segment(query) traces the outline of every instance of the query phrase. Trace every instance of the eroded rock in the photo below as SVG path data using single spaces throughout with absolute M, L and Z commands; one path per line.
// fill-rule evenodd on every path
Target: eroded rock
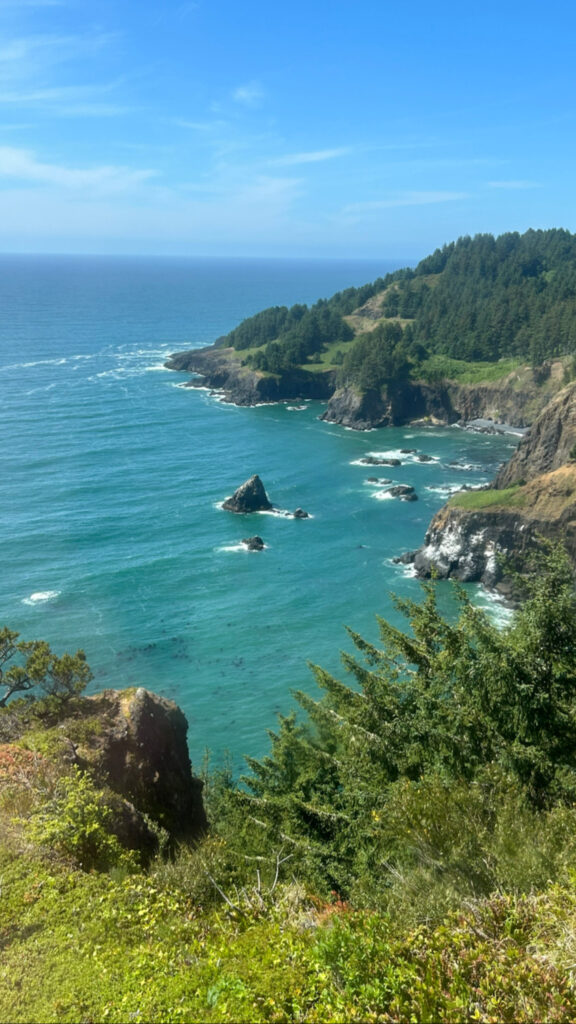
M 264 549 L 265 545 L 263 540 L 260 536 L 256 535 L 255 536 L 248 538 L 243 539 L 242 542 L 250 551 L 260 551 Z
M 261 511 L 268 511 L 272 510 L 273 506 L 269 499 L 263 484 L 259 476 L 256 474 L 252 476 L 236 490 L 232 496 L 226 499 L 223 503 L 222 508 L 235 513 L 244 514 Z

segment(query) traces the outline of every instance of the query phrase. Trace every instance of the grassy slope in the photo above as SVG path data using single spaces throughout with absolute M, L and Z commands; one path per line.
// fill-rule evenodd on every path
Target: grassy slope
M 524 485 L 518 485 L 502 490 L 491 489 L 458 493 L 449 500 L 448 506 L 473 511 L 492 509 L 496 512 L 500 509 L 521 509 L 524 515 L 540 520 L 553 521 L 565 516 L 573 506 L 576 517 L 576 463 L 571 462 L 554 471 L 540 476 Z

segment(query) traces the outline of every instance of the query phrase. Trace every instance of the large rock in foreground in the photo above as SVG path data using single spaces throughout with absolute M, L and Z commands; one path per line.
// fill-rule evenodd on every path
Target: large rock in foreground
M 88 716 L 94 723 L 94 729 L 84 729 L 74 744 L 78 766 L 88 769 L 95 779 L 130 801 L 141 814 L 147 815 L 167 829 L 171 836 L 192 836 L 200 834 L 206 829 L 207 823 L 201 795 L 203 783 L 193 776 L 186 739 L 188 726 L 186 717 L 177 704 L 142 688 L 123 691 L 107 691 L 85 700 Z M 68 734 L 74 742 L 74 725 L 70 722 Z
M 257 474 L 251 477 L 236 490 L 232 496 L 224 501 L 222 507 L 223 509 L 237 513 L 243 514 L 261 511 L 268 511 L 272 510 L 273 506 L 268 497 L 261 480 Z

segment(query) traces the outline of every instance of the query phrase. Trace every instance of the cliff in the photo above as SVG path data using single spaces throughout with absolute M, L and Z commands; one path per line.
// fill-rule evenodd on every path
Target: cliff
M 333 374 L 328 371 L 324 373 L 312 373 L 299 368 L 278 375 L 260 372 L 243 365 L 240 357 L 233 348 L 209 347 L 177 353 L 170 356 L 165 365 L 169 369 L 197 374 L 199 379 L 188 381 L 187 387 L 207 387 L 221 392 L 225 401 L 242 406 L 250 406 L 264 403 L 301 398 L 327 400 L 334 391 Z
M 464 581 L 477 581 L 506 593 L 510 593 L 510 584 L 505 577 L 501 559 L 508 558 L 520 572 L 529 554 L 540 546 L 542 537 L 563 542 L 576 567 L 576 461 L 570 457 L 576 443 L 576 384 L 571 384 L 560 392 L 541 413 L 511 459 L 500 471 L 492 487 L 486 490 L 456 494 L 434 517 L 427 531 L 423 546 L 412 556 L 418 576 L 429 577 L 433 571 L 441 578 L 454 578 Z
M 425 381 L 397 380 L 382 388 L 361 389 L 353 385 L 336 388 L 336 369 L 308 370 L 302 367 L 276 374 L 264 373 L 243 365 L 241 355 L 232 348 L 210 347 L 171 354 L 165 365 L 176 371 L 194 373 L 198 377 L 186 383 L 187 387 L 207 387 L 221 392 L 224 401 L 243 406 L 294 399 L 319 399 L 327 402 L 323 420 L 360 430 L 402 425 L 419 419 L 441 424 L 487 419 L 520 427 L 529 425 L 561 385 L 564 368 L 560 360 L 535 370 L 525 365 L 493 382 L 463 383 L 453 380 L 443 380 L 433 384 Z
M 323 419 L 356 429 L 371 429 L 382 426 L 401 425 L 420 419 L 439 424 L 450 424 L 485 419 L 522 428 L 530 425 L 562 385 L 564 370 L 563 362 L 558 360 L 537 369 L 522 365 L 494 382 L 480 381 L 472 384 L 446 379 L 433 383 L 422 381 L 393 381 L 385 388 L 366 391 L 350 386 L 335 390 L 328 403 Z

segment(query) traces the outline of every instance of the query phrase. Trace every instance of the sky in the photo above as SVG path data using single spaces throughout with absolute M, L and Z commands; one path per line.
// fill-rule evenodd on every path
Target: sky
M 567 0 L 503 0 L 478 3 L 369 0 L 123 0 L 0 0 L 0 251 L 184 255 L 206 257 L 290 257 L 381 258 L 412 262 L 461 235 L 556 227 L 576 230 L 576 7 Z

